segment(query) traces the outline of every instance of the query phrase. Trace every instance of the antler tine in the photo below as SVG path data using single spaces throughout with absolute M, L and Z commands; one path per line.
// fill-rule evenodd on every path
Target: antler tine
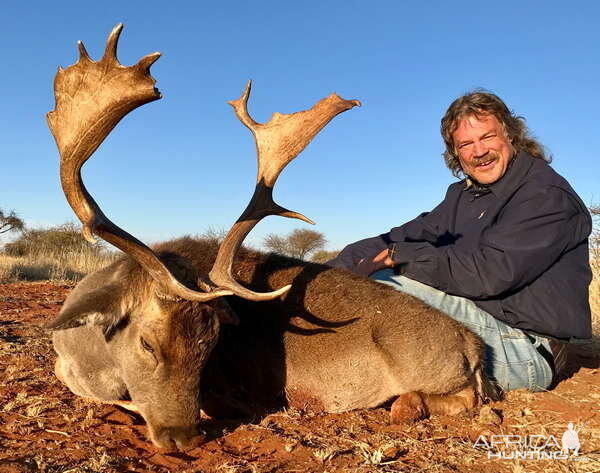
M 48 124 L 54 136 L 61 156 L 60 173 L 63 190 L 69 203 L 83 225 L 83 233 L 89 240 L 94 241 L 92 234 L 96 234 L 134 258 L 162 288 L 187 300 L 206 301 L 226 295 L 231 295 L 232 291 L 226 289 L 209 293 L 193 291 L 180 283 L 169 271 L 151 249 L 110 221 L 102 212 L 83 184 L 81 176 L 81 168 L 110 132 L 127 113 L 144 104 L 162 98 L 149 71 L 150 65 L 159 58 L 160 52 L 145 56 L 135 66 L 125 67 L 117 61 L 116 52 L 118 37 L 123 27 L 120 23 L 112 31 L 108 39 L 104 56 L 97 63 L 90 59 L 83 45 L 79 42 L 80 60 L 65 70 L 59 69 L 54 84 L 56 102 L 55 109 L 47 114 Z
M 123 23 L 118 23 L 113 29 L 109 35 L 106 45 L 105 50 L 103 57 L 101 61 L 104 61 L 119 64 L 117 57 L 117 49 L 119 38 L 123 28 Z
M 254 129 L 258 124 L 250 116 L 247 109 L 247 105 L 252 86 L 252 80 L 249 80 L 243 93 L 238 99 L 227 102 L 233 107 L 237 117 L 240 121 L 254 133 Z
M 161 54 L 157 52 L 143 56 L 134 67 L 135 67 L 144 72 L 149 74 L 149 70 L 152 64 L 158 60 Z
M 78 43 L 77 43 L 80 55 L 80 57 L 79 61 L 87 62 L 91 62 L 91 60 L 87 51 L 83 43 L 84 42 L 78 41 Z
M 296 157 L 331 119 L 340 113 L 360 105 L 359 100 L 344 100 L 334 93 L 318 102 L 311 109 L 288 115 L 275 113 L 267 123 L 259 124 L 252 119 L 247 110 L 247 104 L 251 88 L 251 81 L 249 81 L 243 94 L 236 100 L 230 102 L 239 120 L 253 132 L 256 144 L 258 163 L 257 182 L 254 193 L 247 207 L 232 227 L 221 244 L 215 263 L 209 275 L 210 280 L 219 287 L 229 289 L 236 295 L 251 300 L 269 300 L 284 294 L 291 286 L 286 286 L 272 292 L 258 293 L 243 287 L 233 278 L 231 270 L 234 256 L 247 235 L 260 220 L 269 215 L 278 215 L 290 218 L 297 218 L 313 225 L 313 222 L 302 214 L 288 210 L 275 203 L 272 196 L 273 188 L 278 177 L 286 165 Z

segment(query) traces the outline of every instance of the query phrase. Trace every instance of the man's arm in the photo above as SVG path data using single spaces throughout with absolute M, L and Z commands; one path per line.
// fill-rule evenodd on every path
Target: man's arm
M 345 268 L 359 274 L 368 275 L 367 271 L 381 269 L 378 265 L 368 266 L 367 263 L 382 263 L 385 259 L 382 255 L 389 246 L 396 242 L 428 242 L 435 246 L 439 239 L 446 231 L 447 222 L 449 211 L 447 201 L 452 185 L 448 190 L 444 200 L 430 212 L 423 213 L 414 219 L 398 227 L 393 228 L 387 233 L 355 242 L 345 247 L 337 257 L 327 262 L 329 266 Z
M 346 246 L 335 258 L 325 263 L 330 266 L 344 268 L 356 272 L 357 265 L 362 261 L 367 260 L 371 260 L 375 255 L 388 248 L 389 242 L 386 238 L 388 234 L 384 234 L 378 236 L 361 240 Z
M 473 299 L 487 299 L 523 287 L 536 279 L 553 264 L 565 252 L 575 247 L 587 238 L 591 231 L 591 218 L 572 195 L 557 187 L 550 187 L 539 190 L 526 200 L 505 209 L 497 222 L 484 231 L 478 246 L 466 248 L 457 244 L 437 247 L 427 242 L 399 242 L 394 245 L 393 265 L 403 265 L 405 275 L 448 293 Z

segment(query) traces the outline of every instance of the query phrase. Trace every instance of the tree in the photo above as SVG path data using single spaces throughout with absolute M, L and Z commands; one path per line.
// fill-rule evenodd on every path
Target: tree
M 6 215 L 2 209 L 0 209 L 0 234 L 6 233 L 10 231 L 21 231 L 24 229 L 25 225 L 22 219 L 19 218 L 14 211 L 9 211 L 11 212 Z
M 263 245 L 270 251 L 276 253 L 285 255 L 289 255 L 287 238 L 274 234 L 268 234 L 263 240 Z
M 323 249 L 327 241 L 322 233 L 316 231 L 304 229 L 295 229 L 286 236 L 282 237 L 274 234 L 269 234 L 263 239 L 263 243 L 266 248 L 272 252 L 300 259 L 305 259 L 310 254 Z

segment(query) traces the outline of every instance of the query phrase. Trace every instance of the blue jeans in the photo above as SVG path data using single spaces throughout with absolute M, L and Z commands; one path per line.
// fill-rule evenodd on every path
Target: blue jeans
M 552 384 L 552 370 L 548 363 L 538 352 L 535 347 L 541 344 L 550 352 L 549 339 L 530 334 L 535 340 L 533 344 L 523 331 L 509 326 L 481 309 L 472 300 L 447 294 L 439 290 L 403 276 L 395 275 L 391 269 L 383 269 L 372 274 L 371 278 L 417 298 L 465 325 L 485 342 L 486 374 L 491 378 L 504 390 L 526 388 L 533 392 L 547 389 Z

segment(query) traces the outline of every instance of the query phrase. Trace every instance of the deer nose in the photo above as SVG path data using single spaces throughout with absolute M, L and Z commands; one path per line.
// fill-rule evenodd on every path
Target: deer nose
M 162 427 L 151 429 L 151 438 L 153 443 L 158 446 L 165 449 L 172 449 L 174 443 L 177 448 L 182 449 L 191 445 L 192 439 L 199 434 L 199 429 L 195 426 L 183 426 L 179 427 Z

